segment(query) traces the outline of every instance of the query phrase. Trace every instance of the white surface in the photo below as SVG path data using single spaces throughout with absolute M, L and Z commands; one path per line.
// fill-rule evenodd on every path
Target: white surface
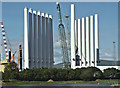
M 44 13 L 41 13 L 42 16 L 44 16 Z
M 85 57 L 86 59 L 85 51 L 86 53 L 85 44 L 85 18 L 82 18 L 82 62 L 83 62 L 82 66 L 85 66 Z
M 2 24 L 1 27 L 4 27 Z
M 48 17 L 48 13 L 47 14 L 46 12 L 45 17 Z
M 95 56 L 94 58 L 94 34 L 93 21 L 93 16 L 90 16 L 90 54 L 91 58 L 90 56 L 91 61 L 91 66 L 94 66 L 94 62 L 93 64 L 92 61 L 94 61 Z
M 75 20 L 75 45 L 78 46 L 78 40 L 77 37 L 78 39 L 77 32 L 77 20 Z
M 78 21 L 78 55 L 80 56 L 80 60 L 82 57 L 81 52 L 82 54 L 82 49 L 81 44 L 82 46 L 81 37 L 81 23 L 79 18 Z M 80 67 L 81 65 L 81 61 L 80 62 Z
M 90 33 L 89 28 L 89 17 L 86 17 L 86 56 L 87 66 L 90 66 L 89 60 L 90 62 L 89 58 L 90 60 L 90 45 L 89 47 L 90 43 L 89 38 L 90 40 L 89 33 Z
M 29 68 L 29 64 L 28 55 L 28 21 L 27 23 L 28 17 L 28 9 L 26 8 L 24 8 L 24 59 L 25 63 L 24 61 L 24 66 L 25 70 L 27 68 Z
M 50 16 L 48 17 L 52 19 L 52 15 L 48 15 Z
M 36 11 L 32 11 L 34 12 L 32 13 L 36 15 L 37 12 Z
M 41 16 L 40 15 L 40 11 L 38 11 L 37 15 Z
M 75 8 L 74 4 L 71 4 L 71 68 L 73 68 L 74 70 L 75 66 L 75 61 L 72 60 L 75 59 L 75 10 L 74 6 Z
M 29 12 L 32 13 L 32 8 L 31 9 L 30 7 Z
M 98 22 L 98 14 L 95 14 L 95 61 L 96 63 L 97 61 L 97 49 L 99 49 L 99 35 Z M 95 63 L 95 67 L 97 64 Z

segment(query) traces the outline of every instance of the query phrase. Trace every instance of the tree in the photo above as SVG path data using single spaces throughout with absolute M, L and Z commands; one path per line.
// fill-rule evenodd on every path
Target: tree
M 102 78 L 102 74 L 103 75 L 101 70 L 95 67 L 89 67 L 87 68 L 83 68 L 80 76 L 81 79 L 87 81 L 91 80 L 95 80 L 99 78 Z
M 3 72 L 3 77 L 4 81 L 6 79 L 16 79 L 19 75 L 18 71 L 19 73 L 19 71 L 17 67 L 17 64 L 15 62 L 12 62 L 8 63 L 5 67 L 4 74 Z
M 107 68 L 109 69 L 104 69 L 103 76 L 104 74 L 104 78 L 108 78 L 106 79 L 111 78 L 112 79 L 119 78 L 118 75 L 120 74 L 118 69 L 114 68 Z

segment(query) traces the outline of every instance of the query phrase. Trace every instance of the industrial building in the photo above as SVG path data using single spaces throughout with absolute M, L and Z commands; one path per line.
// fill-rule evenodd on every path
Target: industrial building
M 115 65 L 117 66 L 102 66 L 100 65 L 99 52 L 99 27 L 98 14 L 91 15 L 86 17 L 82 17 L 82 18 L 77 20 L 76 18 L 75 20 L 75 5 L 73 4 L 71 4 L 71 68 L 75 69 L 76 68 L 86 67 L 90 66 L 91 68 L 91 66 L 100 68 L 102 70 L 107 68 L 111 68 L 113 67 L 119 69 L 119 66 Z
M 47 14 L 49 13 L 44 14 L 46 13 L 42 13 L 39 11 L 34 11 L 30 8 L 28 12 L 28 8 L 25 7 L 24 10 L 24 66 L 25 70 L 27 68 L 49 68 L 53 67 L 53 60 L 54 62 L 53 57 L 53 25 L 52 21 L 53 21 L 52 15 Z

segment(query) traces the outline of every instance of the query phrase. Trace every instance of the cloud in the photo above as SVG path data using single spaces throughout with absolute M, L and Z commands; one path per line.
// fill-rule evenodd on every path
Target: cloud
M 62 55 L 61 51 L 60 40 L 54 40 L 53 47 L 54 45 L 54 59 L 55 63 L 53 64 L 57 64 L 62 62 Z
M 56 50 L 55 49 L 54 56 L 55 57 L 61 57 L 62 56 L 60 51 Z
M 100 58 L 113 58 L 113 55 L 109 53 L 106 52 L 102 54 L 101 53 Z
M 53 47 L 54 45 L 54 49 L 60 49 L 60 40 L 54 40 Z

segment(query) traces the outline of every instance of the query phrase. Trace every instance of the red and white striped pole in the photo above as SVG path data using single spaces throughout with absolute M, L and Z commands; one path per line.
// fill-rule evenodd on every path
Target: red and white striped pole
M 3 22 L 0 22 L 1 23 L 2 33 L 4 45 L 5 49 L 6 57 L 7 61 L 9 58 L 8 57 L 7 44 L 6 40 L 4 27 Z

